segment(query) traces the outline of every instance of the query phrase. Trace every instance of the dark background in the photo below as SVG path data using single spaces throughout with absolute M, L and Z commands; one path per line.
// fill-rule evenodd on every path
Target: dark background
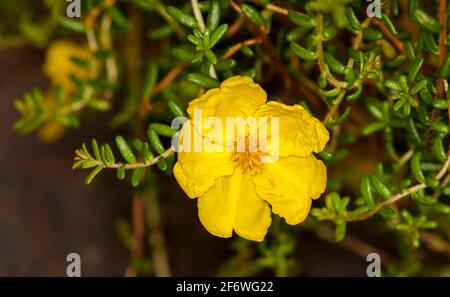
M 41 72 L 43 53 L 32 48 L 0 49 L 0 270 L 0 276 L 65 276 L 67 254 L 74 252 L 81 254 L 82 276 L 122 276 L 129 260 L 128 250 L 122 246 L 116 231 L 117 221 L 122 218 L 130 220 L 132 192 L 129 186 L 116 180 L 113 173 L 102 174 L 88 187 L 83 182 L 86 172 L 71 170 L 74 150 L 82 143 L 88 141 L 94 136 L 102 142 L 111 141 L 114 135 L 106 127 L 107 115 L 83 120 L 81 129 L 69 131 L 57 144 L 49 145 L 40 143 L 35 135 L 22 136 L 13 131 L 12 124 L 19 116 L 13 105 L 14 99 L 36 86 L 45 87 L 47 83 Z M 230 240 L 213 237 L 201 225 L 197 217 L 196 202 L 188 199 L 180 189 L 172 177 L 162 177 L 160 189 L 167 189 L 159 197 L 163 205 L 163 224 L 167 242 L 172 273 L 178 276 L 207 276 L 216 274 L 221 264 L 231 253 L 229 246 Z M 364 260 L 341 248 L 325 243 L 307 232 L 300 232 L 296 257 L 301 266 L 301 275 L 311 276 L 365 275 L 366 264 Z

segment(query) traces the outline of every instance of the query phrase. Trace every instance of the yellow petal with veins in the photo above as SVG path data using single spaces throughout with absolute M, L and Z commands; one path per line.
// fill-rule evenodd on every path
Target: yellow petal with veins
M 261 107 L 255 114 L 256 117 L 267 117 L 267 123 L 259 121 L 259 133 L 267 128 L 267 141 L 270 153 L 275 153 L 270 148 L 270 144 L 274 137 L 278 135 L 279 143 L 279 156 L 284 157 L 292 155 L 302 157 L 310 155 L 313 152 L 321 152 L 329 139 L 329 133 L 323 124 L 318 120 L 307 112 L 302 106 L 298 105 L 289 106 L 278 102 L 271 101 Z M 275 117 L 279 120 L 278 130 L 272 131 L 270 118 Z
M 231 237 L 233 230 L 240 236 L 247 239 L 257 241 L 262 241 L 271 223 L 271 213 L 269 205 L 258 196 L 255 191 L 251 175 L 238 167 L 231 176 L 222 177 L 218 179 L 214 186 L 202 196 L 198 200 L 199 218 L 204 227 L 212 234 L 221 237 Z
M 277 162 L 263 164 L 258 174 L 252 179 L 255 185 L 255 189 L 259 196 L 271 204 L 273 212 L 285 218 L 287 223 L 293 225 L 304 221 L 309 212 L 311 205 L 311 198 L 316 199 L 325 191 L 326 183 L 326 169 L 322 161 L 316 159 L 313 155 L 306 157 L 297 157 L 293 156 L 279 159 Z
M 267 95 L 265 91 L 249 77 L 234 76 L 222 82 L 219 88 L 212 89 L 208 91 L 200 97 L 190 102 L 187 111 L 191 119 L 194 115 L 194 110 L 198 109 L 202 111 L 202 115 L 204 119 L 208 117 L 215 116 L 219 118 L 225 123 L 225 117 L 247 117 L 252 115 L 260 106 L 266 102 Z

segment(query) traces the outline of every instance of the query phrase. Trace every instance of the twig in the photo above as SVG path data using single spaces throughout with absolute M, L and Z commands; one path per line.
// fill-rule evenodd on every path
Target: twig
M 392 204 L 405 197 L 413 193 L 428 187 L 428 185 L 424 183 L 421 183 L 404 190 L 402 193 L 399 193 L 390 198 L 379 203 L 371 210 L 356 218 L 348 217 L 347 216 L 346 221 L 357 221 L 364 220 L 369 218 L 375 214 L 384 206 Z M 446 161 L 441 169 L 435 177 L 439 181 L 447 172 L 449 168 L 450 162 L 450 149 L 447 154 L 448 156 Z
M 186 62 L 181 62 L 167 73 L 167 75 L 155 85 L 152 92 L 150 96 L 154 96 L 160 92 L 173 82 L 178 76 L 188 65 Z M 143 119 L 152 108 L 153 106 L 151 102 L 148 102 L 148 100 L 143 100 L 146 98 L 143 98 L 140 105 L 139 114 L 140 119 Z
M 322 40 L 323 22 L 323 15 L 319 13 L 318 15 L 317 13 L 317 20 L 316 35 L 318 39 L 317 42 L 316 47 L 316 51 L 318 56 L 317 61 L 319 68 L 321 72 L 326 72 L 327 76 L 326 77 L 328 82 L 334 86 L 338 88 L 344 88 L 348 85 L 346 84 L 348 83 L 340 81 L 334 77 L 334 76 L 329 70 L 327 66 L 324 61 L 324 57 Z
M 88 29 L 92 29 L 94 25 L 94 23 L 97 17 L 105 10 L 111 6 L 115 4 L 116 0 L 106 0 L 99 6 L 95 7 L 91 10 L 89 14 L 86 18 L 85 22 L 86 26 Z
M 165 245 L 165 240 L 164 235 L 162 229 L 160 208 L 158 203 L 155 189 L 154 188 L 146 192 L 145 197 L 146 206 L 145 204 L 147 223 L 149 231 L 148 241 L 152 252 L 152 257 L 154 270 L 157 277 L 166 277 L 170 276 L 170 269 L 167 251 Z
M 241 42 L 238 43 L 230 47 L 219 59 L 221 60 L 225 60 L 231 57 L 232 56 L 241 49 L 243 45 L 247 45 L 248 46 L 256 44 L 262 42 L 258 39 L 254 38 L 253 39 L 249 39 L 245 41 Z
M 205 28 L 205 25 L 198 2 L 198 0 L 191 0 L 191 4 L 193 11 L 195 17 L 198 23 L 198 24 L 200 31 L 204 32 Z M 211 64 L 209 70 L 209 75 L 214 78 L 217 78 L 217 75 L 214 67 L 213 64 Z
M 382 264 L 392 263 L 393 257 L 381 250 L 355 237 L 350 234 L 346 234 L 345 238 L 341 242 L 336 242 L 335 237 L 335 233 L 332 227 L 326 224 L 322 224 L 318 226 L 315 226 L 307 221 L 308 222 L 303 223 L 302 227 L 309 231 L 313 233 L 319 238 L 325 241 L 335 244 L 344 248 L 365 259 L 369 253 L 378 253 L 382 260 Z
M 117 169 L 123 166 L 125 170 L 129 170 L 133 169 L 150 167 L 151 166 L 155 165 L 158 161 L 159 159 L 168 157 L 170 155 L 174 153 L 174 152 L 173 148 L 169 148 L 160 155 L 145 163 L 143 162 L 139 162 L 131 164 L 127 164 L 119 162 L 118 163 L 110 164 L 105 164 L 101 161 L 97 161 L 96 166 L 101 166 L 106 169 Z M 83 160 L 90 160 L 95 161 L 95 160 L 88 157 L 88 156 L 78 154 L 75 158 L 76 161 Z
M 279 6 L 273 4 L 269 4 L 266 6 L 266 10 L 267 9 L 271 11 L 284 15 L 288 15 L 288 9 L 283 8 Z
M 245 22 L 245 18 L 243 16 L 239 16 L 233 24 L 229 27 L 228 31 L 225 36 L 225 38 L 229 38 L 233 36 L 241 27 Z
M 136 269 L 133 264 L 133 259 L 138 259 L 142 257 L 143 249 L 144 225 L 144 200 L 138 195 L 134 195 L 132 204 L 133 224 L 133 236 L 131 248 L 131 252 L 130 250 L 132 261 L 128 266 L 126 270 L 124 275 L 129 277 L 138 275 Z
M 184 69 L 185 68 L 189 65 L 185 62 L 181 62 L 175 67 L 171 70 L 169 72 L 163 79 L 156 84 L 153 90 L 152 95 L 158 94 L 161 91 L 173 82 Z
M 339 106 L 342 102 L 345 97 L 346 91 L 358 83 L 360 83 L 360 78 L 354 81 L 351 87 L 347 86 L 341 90 L 338 96 L 334 101 L 334 105 L 330 109 L 322 122 L 327 123 L 331 119 L 337 111 Z M 357 34 L 356 38 L 354 40 L 353 45 L 353 49 L 357 50 L 362 42 L 363 36 L 363 29 L 369 26 L 372 22 L 373 18 L 368 17 L 363 21 L 361 30 Z M 353 68 L 354 62 L 353 58 L 350 57 L 347 62 L 347 67 L 351 69 Z M 319 22 L 318 26 L 323 24 L 323 20 L 318 15 L 318 22 Z M 318 52 L 318 62 L 320 57 L 320 55 Z M 317 42 L 321 44 L 321 41 Z M 320 61 L 319 66 L 320 68 Z M 328 77 L 328 72 L 327 75 Z
M 450 257 L 450 244 L 445 240 L 433 233 L 426 231 L 421 231 L 420 233 L 422 241 L 424 242 L 427 248 L 433 252 L 448 255 L 446 256 Z
M 389 30 L 383 22 L 376 18 L 373 19 L 374 24 L 378 25 L 384 34 L 394 45 L 402 54 L 405 53 L 403 42 L 399 39 L 393 34 Z
M 105 50 L 112 50 L 111 27 L 111 19 L 110 15 L 106 15 L 102 18 L 101 25 L 101 41 L 102 45 Z M 106 72 L 108 80 L 113 83 L 116 83 L 118 79 L 117 63 L 114 55 L 111 55 L 106 58 L 105 67 L 106 65 Z M 110 101 L 115 93 L 109 89 L 105 91 L 104 97 Z

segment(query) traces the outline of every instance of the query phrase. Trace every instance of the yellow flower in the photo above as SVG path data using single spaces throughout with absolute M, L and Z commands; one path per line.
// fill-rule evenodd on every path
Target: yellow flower
M 261 158 L 266 154 L 260 151 L 244 150 L 204 152 L 198 151 L 189 152 L 181 150 L 178 154 L 178 160 L 174 168 L 174 174 L 179 184 L 190 198 L 198 198 L 198 210 L 201 223 L 212 234 L 221 237 L 230 237 L 234 231 L 240 236 L 251 240 L 262 241 L 271 223 L 271 211 L 286 219 L 287 223 L 293 225 L 304 221 L 310 210 L 312 199 L 316 199 L 324 192 L 326 184 L 326 169 L 323 163 L 315 158 L 312 153 L 321 151 L 330 138 L 328 132 L 321 122 L 312 116 L 299 105 L 289 106 L 276 102 L 266 102 L 267 96 L 264 90 L 250 78 L 235 76 L 224 81 L 219 88 L 210 90 L 190 103 L 187 111 L 192 120 L 195 110 L 201 110 L 203 118 L 216 117 L 224 122 L 230 117 L 279 118 L 279 146 L 277 152 L 279 158 L 276 162 L 264 163 Z M 182 144 L 188 125 L 196 125 L 189 122 L 183 126 L 180 142 Z M 191 129 L 195 133 L 205 134 L 205 130 Z M 267 134 L 269 141 L 273 135 L 270 130 Z M 216 145 L 222 146 L 221 142 L 212 142 Z M 257 131 L 249 131 L 248 135 Z M 257 129 L 263 129 L 260 124 Z
M 66 91 L 70 91 L 74 89 L 75 85 L 69 77 L 74 74 L 75 77 L 85 79 L 89 74 L 89 70 L 74 63 L 71 59 L 73 57 L 84 59 L 89 59 L 91 55 L 88 49 L 80 46 L 70 41 L 63 40 L 59 40 L 50 44 L 46 52 L 45 61 L 43 67 L 43 72 L 51 81 L 53 85 L 60 85 L 64 87 Z

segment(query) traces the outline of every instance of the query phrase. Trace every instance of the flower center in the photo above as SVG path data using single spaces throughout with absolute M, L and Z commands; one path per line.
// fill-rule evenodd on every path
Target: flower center
M 261 167 L 261 155 L 263 155 L 259 152 L 252 152 L 246 151 L 244 152 L 235 152 L 232 157 L 232 161 L 233 161 L 245 171 L 246 170 L 252 171 Z

